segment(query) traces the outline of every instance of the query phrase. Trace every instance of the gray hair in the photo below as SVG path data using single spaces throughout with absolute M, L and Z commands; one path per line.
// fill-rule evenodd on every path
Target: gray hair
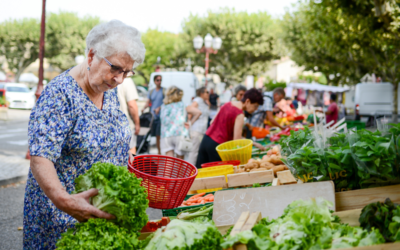
M 237 85 L 239 86 L 236 86 L 234 90 L 234 94 L 237 95 L 239 91 L 245 91 L 246 93 L 247 89 L 246 87 L 242 85 Z
M 91 48 L 99 58 L 111 56 L 120 53 L 127 53 L 134 61 L 133 67 L 135 67 L 142 63 L 143 63 L 145 55 L 145 47 L 141 40 L 141 34 L 136 28 L 129 26 L 118 20 L 111 20 L 109 22 L 97 25 L 91 30 L 86 38 L 86 48 L 85 52 L 87 57 L 87 55 Z

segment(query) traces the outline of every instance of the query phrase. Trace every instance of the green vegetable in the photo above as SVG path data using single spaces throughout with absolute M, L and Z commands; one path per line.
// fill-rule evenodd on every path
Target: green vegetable
M 380 232 L 387 241 L 400 241 L 400 205 L 393 203 L 388 197 L 384 203 L 378 202 L 369 204 L 363 208 L 360 216 L 359 220 L 361 227 L 369 231 L 373 230 L 375 228 L 380 231 Z
M 194 219 L 198 217 L 207 217 L 210 219 L 212 219 L 213 208 L 212 204 L 211 206 L 204 206 L 200 208 L 195 208 L 187 210 L 185 210 L 181 212 L 177 215 L 177 219 L 186 220 L 190 220 Z
M 261 187 L 260 183 L 254 183 L 252 187 L 254 188 L 259 187 Z
M 309 128 L 305 127 L 304 130 L 299 129 L 301 130 L 296 131 L 292 130 L 290 132 L 290 136 L 281 135 L 281 140 L 280 138 L 279 143 L 281 147 L 281 154 L 284 156 L 288 156 L 293 153 L 295 152 L 302 147 L 302 146 L 307 144 L 311 146 L 313 142 L 313 139 L 311 131 Z
M 378 230 L 368 232 L 358 227 L 352 227 L 338 223 L 338 218 L 332 215 L 329 209 L 332 204 L 322 199 L 317 199 L 308 201 L 298 200 L 290 204 L 285 210 L 282 216 L 273 220 L 263 219 L 258 224 L 253 227 L 252 231 L 242 232 L 234 236 L 228 236 L 222 245 L 223 248 L 228 248 L 239 242 L 243 244 L 247 244 L 249 250 L 273 249 L 275 250 L 298 249 L 331 249 L 347 247 L 365 246 L 384 243 L 384 239 Z
M 159 229 L 155 232 L 153 237 L 144 249 L 145 250 L 198 250 L 202 249 L 209 250 L 215 250 L 222 249 L 220 245 L 222 241 L 222 236 L 218 230 L 212 222 L 198 223 L 194 223 L 182 220 L 172 220 L 165 228 Z
M 126 167 L 121 167 L 108 163 L 95 163 L 85 174 L 81 175 L 75 179 L 75 193 L 79 193 L 94 188 L 98 189 L 100 193 L 91 199 L 91 204 L 100 209 L 116 216 L 115 224 L 126 228 L 131 231 L 138 232 L 146 225 L 148 218 L 146 211 L 148 204 L 146 189 L 140 185 L 141 179 L 136 178 L 136 176 L 128 171 Z
M 70 250 L 93 249 L 140 249 L 140 244 L 136 234 L 131 232 L 125 228 L 119 227 L 113 223 L 104 219 L 90 219 L 84 223 L 77 223 L 74 228 L 70 228 L 64 233 L 62 233 L 61 238 L 56 245 L 58 250 Z

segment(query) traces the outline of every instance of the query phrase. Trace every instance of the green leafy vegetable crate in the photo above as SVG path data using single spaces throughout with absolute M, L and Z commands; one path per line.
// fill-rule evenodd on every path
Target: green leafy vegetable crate
M 163 217 L 175 217 L 181 212 L 190 209 L 195 208 L 199 208 L 211 204 L 209 203 L 205 203 L 207 204 L 195 205 L 193 206 L 179 207 L 171 209 L 163 209 L 162 212 Z M 194 195 L 197 195 L 195 194 L 190 194 L 192 195 L 187 195 L 184 200 L 187 200 Z M 212 194 L 216 193 L 214 192 L 208 192 L 204 195 Z
M 357 121 L 346 121 L 344 122 L 348 125 L 347 126 L 348 129 L 353 128 L 357 128 L 357 130 L 365 129 L 366 125 L 366 123 L 365 122 Z

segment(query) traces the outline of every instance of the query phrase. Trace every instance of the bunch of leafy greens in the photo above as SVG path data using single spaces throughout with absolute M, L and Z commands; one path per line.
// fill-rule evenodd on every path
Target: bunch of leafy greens
M 138 235 L 124 228 L 118 226 L 111 222 L 104 219 L 90 219 L 84 223 L 79 223 L 75 225 L 75 228 L 71 228 L 61 235 L 61 239 L 56 244 L 58 250 L 70 250 L 93 249 L 133 249 L 133 250 L 141 248 L 140 242 L 137 237 Z
M 365 188 L 389 185 L 398 183 L 399 179 L 396 175 L 394 168 L 396 161 L 396 154 L 394 144 L 392 140 L 386 136 L 383 136 L 379 131 L 373 132 L 366 130 L 362 130 L 350 136 L 349 140 L 350 142 L 350 147 L 352 155 L 358 167 L 358 176 L 360 179 L 359 183 L 361 188 Z
M 212 220 L 213 209 L 213 205 L 208 205 L 198 208 L 194 208 L 182 211 L 177 215 L 177 219 L 186 220 L 194 222 L 196 221 L 196 222 L 200 221 L 200 222 Z
M 281 147 L 281 154 L 284 156 L 288 156 L 293 153 L 299 149 L 304 145 L 308 145 L 306 144 L 312 145 L 313 139 L 313 137 L 310 129 L 306 127 L 305 126 L 304 130 L 299 129 L 301 130 L 296 131 L 292 130 L 290 132 L 290 136 L 281 135 L 281 140 L 280 138 L 279 143 Z
M 144 250 L 197 250 L 203 249 L 206 250 L 215 250 L 222 249 L 220 245 L 223 239 L 221 234 L 215 226 L 213 222 L 202 222 L 204 223 L 196 222 L 197 223 L 177 219 L 172 221 L 164 228 L 158 229 Z
M 114 215 L 116 218 L 115 223 L 131 231 L 138 232 L 146 225 L 148 218 L 146 211 L 148 204 L 146 189 L 140 185 L 142 180 L 137 178 L 134 174 L 129 172 L 126 167 L 121 167 L 108 163 L 95 163 L 85 174 L 81 175 L 75 179 L 75 193 L 79 193 L 90 189 L 95 188 L 99 190 L 99 194 L 91 198 L 91 204 L 101 210 Z
M 222 245 L 223 248 L 228 248 L 237 243 L 246 244 L 249 250 L 273 249 L 275 250 L 294 249 L 330 249 L 372 245 L 384 243 L 384 239 L 377 229 L 369 232 L 358 227 L 351 227 L 347 225 L 340 224 L 338 217 L 332 216 L 331 212 L 328 208 L 332 206 L 331 202 L 321 199 L 307 201 L 301 200 L 295 201 L 286 208 L 282 216 L 274 220 L 262 219 L 260 223 L 253 227 L 252 231 L 245 231 L 233 236 L 228 236 Z
M 359 220 L 361 227 L 369 231 L 376 229 L 378 229 L 383 236 L 387 241 L 400 241 L 400 205 L 393 203 L 388 197 L 384 203 L 378 202 L 369 204 L 363 208 L 360 216 Z

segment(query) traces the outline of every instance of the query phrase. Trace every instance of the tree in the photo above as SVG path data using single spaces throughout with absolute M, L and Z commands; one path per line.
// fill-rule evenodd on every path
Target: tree
M 79 18 L 77 14 L 72 12 L 61 12 L 57 14 L 51 12 L 46 21 L 46 40 L 45 55 L 51 64 L 59 68 L 63 71 L 76 65 L 75 57 L 79 55 L 84 55 L 86 46 L 85 39 L 91 29 L 95 26 L 100 23 L 100 19 L 97 17 L 93 17 L 87 16 L 83 18 Z
M 210 67 L 215 66 L 216 73 L 220 75 L 222 80 L 226 82 L 241 82 L 246 75 L 257 75 L 266 71 L 270 61 L 276 57 L 274 50 L 275 41 L 274 36 L 274 20 L 265 12 L 261 12 L 250 14 L 246 12 L 238 12 L 228 9 L 222 9 L 216 12 L 209 11 L 205 17 L 201 17 L 197 15 L 190 15 L 183 23 L 184 40 L 192 46 L 192 41 L 195 36 L 199 35 L 203 37 L 209 32 L 213 37 L 219 36 L 222 39 L 223 43 L 221 48 L 217 54 L 211 54 L 210 57 L 211 62 Z M 204 66 L 204 55 L 195 54 L 193 47 L 189 55 L 195 59 L 195 64 Z
M 143 77 L 144 77 L 146 82 L 149 82 L 150 73 L 154 72 L 158 57 L 162 58 L 161 59 L 160 64 L 169 67 L 174 67 L 178 66 L 182 63 L 182 59 L 186 57 L 187 51 L 187 46 L 182 39 L 180 34 L 174 34 L 170 32 L 163 32 L 156 29 L 150 29 L 142 35 L 142 42 L 144 43 L 146 50 L 145 59 L 144 63 L 138 66 L 137 69 L 138 73 Z
M 309 69 L 317 68 L 326 75 L 339 73 L 340 77 L 335 77 L 336 83 L 349 80 L 349 84 L 356 84 L 365 73 L 375 73 L 394 85 L 394 118 L 397 122 L 397 92 L 400 79 L 399 61 L 400 40 L 398 35 L 400 23 L 400 9 L 397 1 L 391 0 L 369 0 L 365 1 L 353 0 L 321 0 L 317 2 L 311 1 L 305 1 L 301 3 L 296 11 L 286 14 L 283 20 L 283 24 L 286 44 L 291 50 L 293 60 Z
M 2 55 L 5 55 L 9 69 L 16 73 L 15 78 L 18 83 L 19 77 L 26 68 L 38 58 L 39 48 L 40 22 L 36 19 L 31 18 L 29 19 L 26 18 L 21 20 L 11 20 L 3 22 L 0 26 L 0 51 Z

